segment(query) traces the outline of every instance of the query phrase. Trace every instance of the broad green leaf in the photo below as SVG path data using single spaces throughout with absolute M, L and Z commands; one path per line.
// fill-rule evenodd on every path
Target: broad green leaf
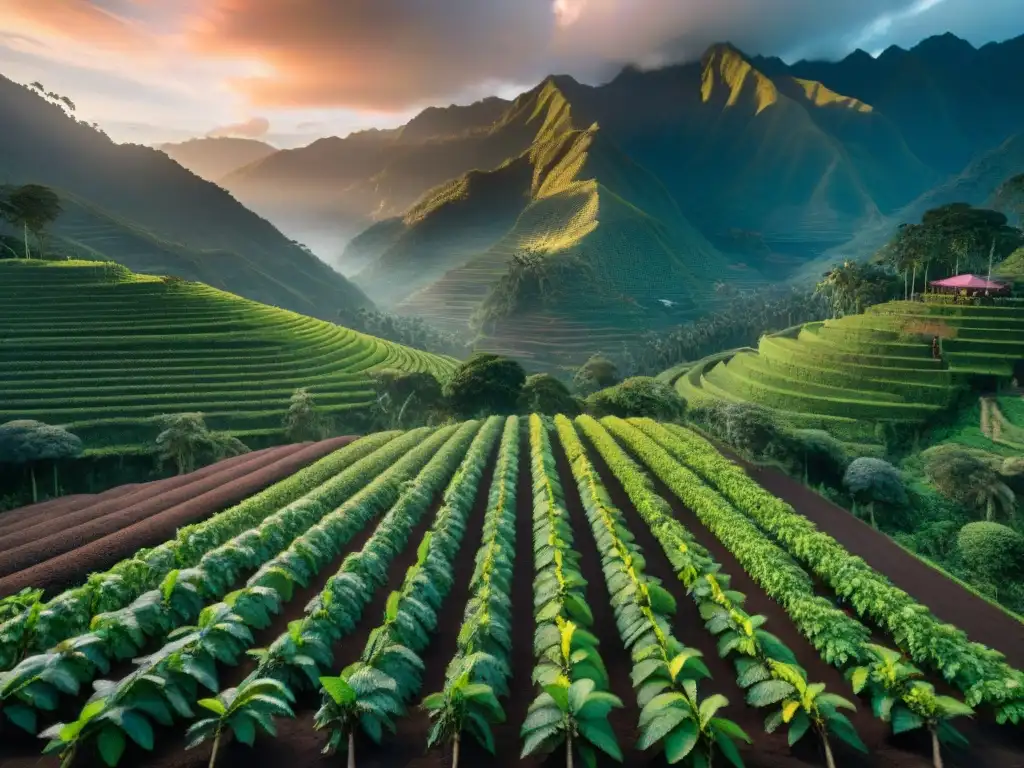
M 101 730 L 97 739 L 97 746 L 103 760 L 109 766 L 116 766 L 120 759 L 126 747 L 126 742 L 124 734 L 120 729 L 112 725 L 108 725 Z
M 223 703 L 218 698 L 205 698 L 199 700 L 196 704 L 220 716 L 224 715 L 227 710 Z

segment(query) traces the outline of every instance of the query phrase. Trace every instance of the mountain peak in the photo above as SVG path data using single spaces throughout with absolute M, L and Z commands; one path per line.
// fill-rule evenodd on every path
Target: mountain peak
M 972 44 L 950 32 L 929 37 L 921 41 L 910 50 L 914 53 L 941 56 L 957 56 L 968 55 L 976 51 Z
M 742 104 L 748 106 L 756 115 L 778 100 L 778 91 L 772 81 L 756 68 L 739 50 L 729 43 L 720 43 L 710 47 L 702 58 L 702 99 L 706 104 L 713 101 L 720 102 L 723 107 L 732 107 Z
M 731 43 L 727 42 L 719 42 L 708 47 L 701 58 L 702 65 L 707 66 L 709 62 L 717 60 L 731 61 L 738 59 L 743 61 L 747 61 L 746 55 Z

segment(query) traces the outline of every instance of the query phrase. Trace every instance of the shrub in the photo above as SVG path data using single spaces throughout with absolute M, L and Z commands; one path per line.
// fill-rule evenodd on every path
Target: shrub
M 376 427 L 385 429 L 406 428 L 423 425 L 435 420 L 445 407 L 441 384 L 432 374 L 425 372 L 409 372 L 393 369 L 383 369 L 370 374 L 376 394 L 376 399 L 373 409 L 373 418 Z
M 743 402 L 730 404 L 724 407 L 724 417 L 725 437 L 727 442 L 739 450 L 755 458 L 762 457 L 772 443 L 779 439 L 780 430 L 773 411 L 757 404 Z
M 579 368 L 574 375 L 573 384 L 577 392 L 585 396 L 615 385 L 620 381 L 618 368 L 612 361 L 600 354 L 596 354 L 590 357 L 584 365 Z
M 961 528 L 957 538 L 957 548 L 965 565 L 980 576 L 995 582 L 1000 578 L 1015 578 L 1024 574 L 1024 535 L 1003 524 L 984 521 L 969 523 Z
M 553 415 L 561 413 L 571 416 L 578 414 L 580 409 L 577 400 L 563 383 L 550 374 L 543 373 L 527 376 L 519 398 L 519 407 L 523 412 Z
M 489 353 L 476 353 L 457 368 L 444 390 L 450 410 L 460 418 L 472 418 L 483 415 L 511 414 L 516 411 L 526 375 L 521 365 L 513 360 Z
M 588 397 L 586 403 L 588 412 L 598 417 L 609 416 L 617 416 L 621 418 L 646 417 L 661 421 L 678 421 L 685 415 L 686 401 L 669 385 L 649 377 L 632 377 L 616 385 L 597 392 Z
M 851 462 L 843 478 L 843 484 L 857 501 L 868 505 L 869 517 L 872 526 L 877 528 L 874 512 L 874 506 L 876 502 L 899 505 L 907 504 L 908 499 L 900 472 L 891 464 L 881 459 L 866 457 L 860 457 Z

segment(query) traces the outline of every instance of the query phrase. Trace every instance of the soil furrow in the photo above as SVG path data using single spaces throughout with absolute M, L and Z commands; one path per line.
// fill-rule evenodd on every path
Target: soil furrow
M 102 570 L 146 547 L 153 546 L 172 538 L 180 527 L 207 518 L 287 477 L 338 447 L 325 441 L 307 447 L 258 470 L 224 484 L 196 498 L 188 500 L 147 519 L 0 579 L 0 595 L 12 594 L 25 587 L 44 587 L 50 594 L 80 582 L 88 573 Z

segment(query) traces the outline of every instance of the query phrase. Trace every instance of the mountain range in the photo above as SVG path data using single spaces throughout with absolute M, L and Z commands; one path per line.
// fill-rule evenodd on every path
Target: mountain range
M 170 275 L 201 281 L 248 298 L 319 317 L 334 319 L 342 306 L 373 306 L 366 296 L 340 274 L 284 236 L 274 225 L 246 208 L 222 188 L 191 173 L 161 151 L 140 145 L 114 143 L 104 133 L 76 120 L 32 90 L 0 76 L 0 185 L 35 183 L 50 186 L 59 194 L 64 211 L 54 224 L 52 233 L 65 253 L 119 261 L 135 272 Z
M 593 351 L 615 352 L 644 332 L 722 307 L 730 294 L 721 284 L 742 287 L 815 276 L 837 259 L 870 257 L 902 221 L 914 220 L 930 207 L 955 200 L 984 205 L 1000 181 L 1024 170 L 1024 79 L 1024 36 L 978 48 L 949 34 L 871 56 L 860 50 L 835 63 L 748 56 L 727 42 L 710 47 L 698 61 L 648 71 L 629 66 L 607 83 L 591 87 L 565 75 L 551 76 L 518 97 L 427 109 L 399 128 L 363 131 L 283 151 L 252 140 L 201 139 L 153 149 L 113 144 L 23 89 L 0 103 L 0 119 L 12 114 L 13 138 L 0 142 L 3 158 L 19 179 L 48 182 L 67 193 L 75 214 L 61 220 L 65 238 L 119 256 L 137 272 L 162 269 L 321 316 L 341 301 L 416 315 L 446 329 L 475 335 L 478 347 L 517 355 L 542 367 L 571 365 Z M 298 240 L 349 278 L 323 265 Z
M 225 189 L 296 237 L 310 239 L 380 306 L 417 315 L 452 330 L 473 329 L 481 346 L 542 360 L 628 342 L 638 332 L 722 306 L 716 282 L 750 286 L 795 276 L 814 276 L 836 259 L 868 257 L 900 224 L 951 198 L 983 204 L 1001 180 L 1024 169 L 1019 147 L 1024 130 L 1024 81 L 1009 74 L 1024 69 L 1024 37 L 978 48 L 945 34 L 906 50 L 894 46 L 875 58 L 860 50 L 835 63 L 750 57 L 726 42 L 710 47 L 699 61 L 646 71 L 629 66 L 608 83 L 590 87 L 564 75 L 550 77 L 513 101 L 491 98 L 471 105 L 429 109 L 399 129 L 366 131 L 268 155 L 221 178 Z

